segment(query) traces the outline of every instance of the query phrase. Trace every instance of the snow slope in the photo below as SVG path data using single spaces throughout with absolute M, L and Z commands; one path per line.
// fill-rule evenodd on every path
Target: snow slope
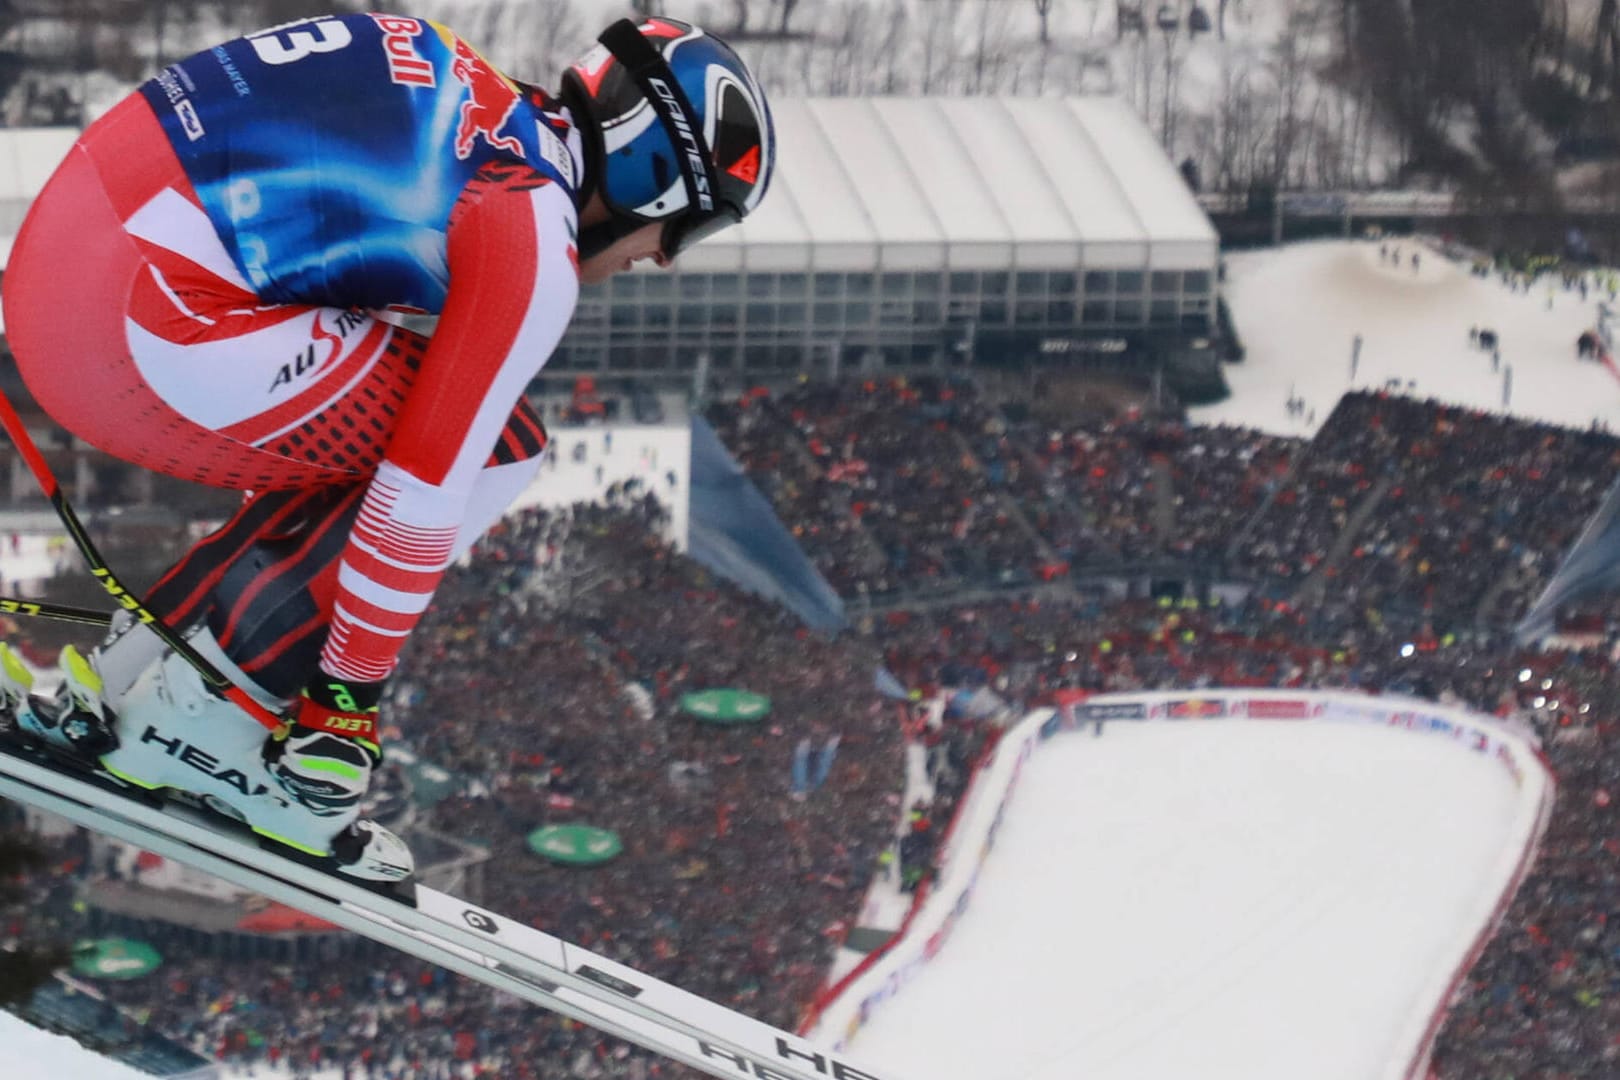
M 147 1075 L 99 1056 L 66 1037 L 52 1034 L 30 1026 L 11 1013 L 0 1010 L 0 1046 L 3 1050 L 6 1075 L 22 1080 L 151 1080 Z
M 1226 297 L 1247 352 L 1246 361 L 1224 368 L 1233 396 L 1220 403 L 1190 410 L 1193 422 L 1243 424 L 1278 434 L 1309 435 L 1326 420 L 1338 398 L 1350 388 L 1376 389 L 1391 379 L 1399 380 L 1402 392 L 1573 427 L 1602 423 L 1620 431 L 1620 381 L 1603 365 L 1575 358 L 1575 338 L 1597 323 L 1600 292 L 1592 289 L 1587 298 L 1544 282 L 1516 294 L 1495 278 L 1481 278 L 1409 238 L 1386 241 L 1402 255 L 1399 267 L 1380 257 L 1381 240 L 1311 242 L 1227 255 Z M 1503 369 L 1512 368 L 1509 406 L 1504 409 L 1504 374 L 1493 371 L 1490 355 L 1470 345 L 1469 329 L 1476 326 L 1497 331 Z M 1289 417 L 1284 404 L 1292 392 L 1307 401 L 1306 415 Z M 1355 335 L 1364 338 L 1356 376 L 1349 373 Z M 1422 256 L 1416 273 L 1409 262 L 1414 251 Z
M 1477 923 L 1480 898 L 1500 892 L 1504 850 L 1523 843 L 1521 795 L 1498 761 L 1442 740 L 1376 726 L 1224 720 L 1207 723 L 1116 723 L 1103 735 L 1059 734 L 1028 758 L 962 920 L 921 972 L 873 1009 L 848 1049 L 874 1066 L 929 1080 L 1298 1080 L 1365 1080 L 1403 1075 L 1411 1027 L 1434 1007 L 1435 973 L 1455 966 L 1458 932 Z

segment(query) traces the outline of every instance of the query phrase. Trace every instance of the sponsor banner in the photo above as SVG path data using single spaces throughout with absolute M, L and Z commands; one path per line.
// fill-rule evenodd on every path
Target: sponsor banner
M 1388 714 L 1386 722 L 1390 727 L 1399 727 L 1418 733 L 1452 734 L 1454 726 L 1448 719 L 1428 714 L 1408 711 L 1397 711 Z
M 1422 711 L 1357 704 L 1340 700 L 1332 700 L 1317 714 L 1328 720 L 1371 724 L 1405 730 L 1415 733 L 1448 737 L 1476 752 L 1492 753 L 1500 744 L 1488 731 L 1448 716 Z
M 1124 702 L 1095 702 L 1082 705 L 1076 710 L 1078 716 L 1082 721 L 1133 720 L 1147 719 L 1148 709 L 1144 703 L 1136 701 Z
M 1440 715 L 1411 711 L 1390 713 L 1387 720 L 1389 726 L 1402 728 L 1415 733 L 1448 736 L 1477 752 L 1489 752 L 1494 744 L 1492 738 L 1487 732 Z
M 1201 698 L 1192 698 L 1168 701 L 1164 703 L 1166 717 L 1173 719 L 1212 719 L 1226 716 L 1226 704 L 1224 700 Z
M 1311 703 L 1301 699 L 1271 699 L 1252 699 L 1235 704 L 1233 715 L 1244 715 L 1254 719 L 1305 719 L 1320 714 L 1320 705 Z
M 1325 719 L 1360 723 L 1386 724 L 1389 717 L 1389 710 L 1385 707 L 1355 704 L 1341 700 L 1330 700 L 1321 714 Z

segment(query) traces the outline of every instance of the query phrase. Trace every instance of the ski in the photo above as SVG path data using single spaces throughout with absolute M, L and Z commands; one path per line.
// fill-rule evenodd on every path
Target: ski
M 161 805 L 106 787 L 96 774 L 74 771 L 7 738 L 0 738 L 0 794 L 195 868 L 542 1007 L 716 1077 L 771 1080 L 900 1080 L 893 1074 L 872 1071 L 796 1036 L 479 906 L 417 884 L 387 886 L 377 890 L 304 865 L 204 811 L 172 802 Z

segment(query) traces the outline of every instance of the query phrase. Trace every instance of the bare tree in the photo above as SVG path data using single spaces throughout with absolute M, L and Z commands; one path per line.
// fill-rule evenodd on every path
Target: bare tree
M 941 93 L 947 91 L 956 63 L 956 26 L 961 7 L 961 0 L 943 0 L 931 6 L 931 17 L 924 20 L 921 27 L 920 53 L 921 69 L 921 93 L 926 94 Z
M 353 12 L 361 9 L 357 0 L 252 0 L 244 6 L 254 10 L 260 28 L 336 12 Z M 230 8 L 231 4 L 227 0 L 216 5 L 223 8 Z
M 888 10 L 886 27 L 879 53 L 886 61 L 885 74 L 878 91 L 882 93 L 897 93 L 901 87 L 903 47 L 909 24 L 909 19 L 905 6 L 898 0 L 891 0 Z
M 457 11 L 456 30 L 483 49 L 497 66 L 517 78 L 533 81 L 548 81 L 589 46 L 589 36 L 568 0 L 489 0 L 471 9 Z
M 798 9 L 800 0 L 777 0 L 779 7 L 778 33 L 785 38 L 791 34 L 790 22 L 794 12 Z
M 1267 180 L 1280 186 L 1286 183 L 1300 145 L 1304 125 L 1301 116 L 1301 105 L 1313 64 L 1313 43 L 1320 19 L 1319 10 L 1311 6 L 1305 6 L 1290 12 L 1282 33 L 1271 48 L 1268 67 L 1276 89 L 1273 133 L 1271 137 L 1272 160 Z
M 966 63 L 967 73 L 964 89 L 970 94 L 984 94 L 997 92 L 1001 88 L 1008 56 L 1013 51 L 1012 36 L 1013 17 L 1009 5 L 992 0 L 980 0 L 970 53 Z
M 1616 73 L 1620 66 L 1620 0 L 1601 0 L 1591 36 L 1591 51 L 1587 67 L 1591 90 L 1596 91 L 1600 88 L 1611 88 L 1617 85 Z
M 807 56 L 801 67 L 805 73 L 805 92 L 841 96 L 899 92 L 907 88 L 909 18 L 905 4 L 893 2 L 881 5 L 865 0 L 842 0 L 835 6 L 813 9 L 819 19 L 809 35 L 814 59 Z
M 872 8 L 862 3 L 840 5 L 834 16 L 834 29 L 827 37 L 829 47 L 824 88 L 807 85 L 805 89 L 811 93 L 820 91 L 836 96 L 849 96 L 862 91 L 855 73 L 860 69 L 860 52 L 862 44 L 871 36 Z
M 1054 0 L 1033 0 L 1035 9 L 1039 22 L 1038 40 L 1043 47 L 1049 44 L 1049 18 Z
M 1255 98 L 1248 66 L 1225 58 L 1220 66 L 1220 79 L 1211 114 L 1206 122 L 1195 127 L 1194 144 L 1207 184 L 1215 190 L 1226 192 L 1238 191 L 1248 186 L 1253 178 L 1243 164 L 1251 155 L 1246 149 L 1255 139 Z

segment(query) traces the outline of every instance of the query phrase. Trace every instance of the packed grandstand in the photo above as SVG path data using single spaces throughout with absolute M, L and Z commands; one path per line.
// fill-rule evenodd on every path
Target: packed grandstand
M 915 891 L 933 876 L 938 843 L 971 776 L 1010 718 L 1073 693 L 1214 687 L 1338 688 L 1419 696 L 1530 724 L 1558 780 L 1560 795 L 1535 868 L 1452 1002 L 1432 1054 L 1438 1078 L 1606 1076 L 1613 1068 L 1620 944 L 1608 920 L 1617 849 L 1608 817 L 1620 767 L 1613 726 L 1620 698 L 1620 601 L 1599 594 L 1560 614 L 1558 644 L 1516 645 L 1513 632 L 1601 504 L 1620 463 L 1620 439 L 1382 393 L 1349 393 L 1311 439 L 1186 424 L 1172 413 L 1122 403 L 1046 410 L 1056 393 L 968 377 L 857 377 L 727 389 L 705 415 L 846 606 L 849 628 L 825 634 L 717 577 L 660 538 L 666 507 L 632 484 L 595 505 L 526 510 L 503 521 L 445 581 L 395 683 L 391 743 L 453 778 L 417 824 L 490 850 L 480 869 L 483 903 L 783 1027 L 806 1020 L 879 875 Z M 379 949 L 367 965 L 324 964 L 319 951 L 230 964 L 199 950 L 189 931 L 155 918 L 123 923 L 166 956 L 153 976 L 101 986 L 108 1000 L 178 1043 L 229 1062 L 384 1080 L 473 1076 L 641 1079 L 690 1075 L 594 1032 L 501 999 L 483 987 Z M 0 941 L 81 937 L 101 915 L 58 899 L 108 874 L 81 839 L 68 837 L 0 918 Z M 617 860 L 563 871 L 532 856 L 527 839 L 539 826 L 586 819 L 624 839 Z M 771 700 L 759 724 L 701 724 L 680 707 L 691 691 L 742 686 Z M 906 801 L 904 755 L 913 744 L 927 747 L 931 798 Z M 964 693 L 983 690 L 1003 708 L 964 708 Z M 817 751 L 808 778 L 798 747 Z

